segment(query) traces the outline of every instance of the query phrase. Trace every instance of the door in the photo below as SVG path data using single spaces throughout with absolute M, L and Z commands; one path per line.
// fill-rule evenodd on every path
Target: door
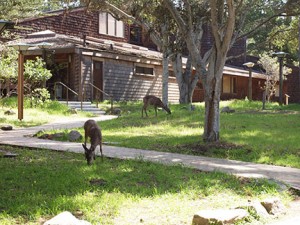
M 103 91 L 103 63 L 98 61 L 94 61 L 93 66 L 94 64 L 93 73 L 93 85 L 97 87 L 98 88 Z M 98 89 L 94 88 L 93 89 L 93 100 L 95 100 L 99 99 L 99 101 L 102 101 L 103 99 L 103 93 L 96 90 Z

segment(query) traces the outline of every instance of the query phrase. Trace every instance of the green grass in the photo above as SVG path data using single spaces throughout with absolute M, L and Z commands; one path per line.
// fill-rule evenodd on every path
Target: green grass
M 79 218 L 87 220 L 94 224 L 139 224 L 142 220 L 145 225 L 156 224 L 190 224 L 193 214 L 201 209 L 230 208 L 245 205 L 250 201 L 277 196 L 285 202 L 289 200 L 288 192 L 279 192 L 276 184 L 262 179 L 240 179 L 230 175 L 217 172 L 208 173 L 175 165 L 168 166 L 154 163 L 146 162 L 141 159 L 133 160 L 122 160 L 105 158 L 102 163 L 99 157 L 92 166 L 87 166 L 83 154 L 50 151 L 46 150 L 23 149 L 1 146 L 1 150 L 9 151 L 19 154 L 16 158 L 4 158 L 0 156 L 0 224 L 4 225 L 25 224 L 39 224 L 63 211 L 69 211 Z M 251 225 L 249 221 L 254 219 L 250 217 L 246 223 Z
M 300 168 L 300 141 L 298 135 L 300 132 L 300 104 L 291 104 L 287 106 L 280 106 L 276 103 L 267 104 L 267 110 L 261 110 L 262 106 L 261 102 L 252 102 L 251 101 L 222 101 L 220 108 L 227 105 L 236 110 L 236 112 L 231 114 L 221 113 L 220 118 L 220 135 L 221 139 L 220 143 L 214 144 L 203 143 L 202 138 L 204 122 L 204 104 L 196 104 L 196 111 L 187 111 L 185 106 L 179 105 L 171 105 L 172 115 L 167 115 L 162 111 L 158 112 L 158 117 L 154 117 L 154 110 L 150 110 L 148 118 L 141 118 L 141 102 L 120 103 L 119 107 L 122 109 L 122 116 L 117 119 L 109 121 L 104 121 L 100 123 L 102 129 L 104 142 L 111 143 L 115 145 L 134 148 L 190 154 L 238 160 Z M 79 131 L 84 134 L 82 127 Z
M 80 112 L 77 114 L 73 115 L 68 112 L 68 107 L 62 104 L 57 101 L 50 101 L 43 104 L 34 108 L 30 107 L 30 103 L 27 97 L 24 101 L 24 118 L 22 121 L 18 120 L 17 97 L 11 97 L 9 98 L 4 98 L 0 99 L 0 126 L 9 124 L 15 127 L 25 127 L 36 126 L 47 123 L 51 122 L 58 119 L 69 118 L 70 116 L 74 117 L 91 116 L 91 114 Z M 17 114 L 11 115 L 5 115 L 6 110 L 12 110 Z

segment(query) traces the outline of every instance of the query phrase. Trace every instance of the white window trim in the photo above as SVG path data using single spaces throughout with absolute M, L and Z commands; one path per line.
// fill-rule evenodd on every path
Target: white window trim
M 141 76 L 151 77 L 155 77 L 155 69 L 153 65 L 141 64 L 134 64 L 134 75 Z M 149 68 L 153 69 L 153 74 L 137 73 L 136 71 L 136 67 L 142 67 Z

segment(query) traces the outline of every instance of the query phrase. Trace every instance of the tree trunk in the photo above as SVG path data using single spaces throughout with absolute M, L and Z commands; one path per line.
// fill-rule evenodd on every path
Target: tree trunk
M 206 76 L 203 81 L 206 84 L 204 85 L 205 91 L 205 121 L 203 139 L 206 142 L 214 142 L 219 141 L 220 125 L 220 113 L 219 106 L 221 90 L 222 78 L 223 74 L 223 70 L 225 63 L 226 57 L 219 53 L 217 49 L 213 49 L 209 62 L 208 67 L 208 72 Z
M 162 85 L 162 102 L 166 105 L 168 105 L 168 80 L 169 76 L 168 63 L 168 57 L 166 53 L 163 53 L 163 68 Z
M 162 100 L 163 104 L 167 106 L 168 104 L 168 86 L 169 72 L 168 53 L 168 39 L 167 26 L 168 26 L 166 22 L 161 26 L 163 37 L 162 42 L 163 60 L 162 65 L 163 63 L 163 67 L 162 84 Z
M 203 140 L 206 142 L 214 142 L 219 140 L 220 122 L 219 110 L 220 92 L 220 79 L 219 81 L 214 77 L 209 83 L 205 91 L 205 125 L 204 129 Z
M 178 84 L 179 92 L 179 100 L 180 104 L 191 104 L 192 102 L 192 98 L 194 90 L 199 79 L 198 75 L 191 79 L 192 75 L 192 69 L 191 60 L 189 56 L 187 60 L 185 72 L 182 71 L 182 59 L 181 54 L 176 54 L 172 61 L 173 67 L 174 72 L 176 76 L 176 80 Z

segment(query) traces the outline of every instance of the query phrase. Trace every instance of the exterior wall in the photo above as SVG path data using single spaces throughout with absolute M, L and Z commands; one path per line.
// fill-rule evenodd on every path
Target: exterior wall
M 92 63 L 92 58 L 88 56 L 82 56 L 81 67 L 81 79 L 84 95 L 83 100 L 91 100 L 92 98 L 92 89 L 90 83 L 89 85 L 90 81 L 92 84 L 92 68 L 93 64 Z M 82 85 L 80 84 L 80 82 L 78 86 Z
M 106 59 L 104 63 L 104 91 L 109 94 L 113 96 L 114 100 L 120 101 L 121 100 L 142 100 L 143 97 L 148 94 L 152 94 L 161 97 L 162 81 L 162 66 L 154 66 L 155 76 L 148 76 L 138 75 L 134 74 L 134 63 L 126 61 L 118 61 L 110 59 Z M 177 84 L 173 82 L 169 84 L 169 101 L 178 102 L 179 96 Z
M 292 69 L 292 73 L 287 76 L 286 86 L 287 86 L 286 90 L 284 90 L 284 95 L 285 93 L 290 96 L 289 101 L 291 103 L 300 103 L 300 76 L 299 67 L 291 67 Z M 283 96 L 284 98 L 286 97 L 284 96 Z
M 28 29 L 14 30 L 19 34 L 23 35 L 31 33 L 40 31 L 49 30 L 53 31 L 58 34 L 63 34 L 71 36 L 81 37 L 82 38 L 84 34 L 96 38 L 101 38 L 116 41 L 129 42 L 129 26 L 125 25 L 125 38 L 120 38 L 107 35 L 99 34 L 99 13 L 94 11 L 93 12 L 89 12 L 82 8 L 68 11 L 59 11 L 51 15 L 39 18 L 27 19 L 19 22 L 18 26 L 21 26 Z
M 248 77 L 244 77 L 234 76 L 224 75 L 224 77 L 235 77 L 236 79 L 236 92 L 234 93 L 224 93 L 222 89 L 221 93 L 221 97 L 220 95 L 221 100 L 240 99 L 245 99 L 248 94 Z M 252 99 L 255 100 L 262 100 L 262 96 L 263 92 L 261 88 L 262 84 L 263 86 L 264 80 L 262 79 L 252 78 Z M 193 102 L 200 102 L 204 101 L 204 89 L 203 89 L 201 84 L 198 84 L 198 85 L 195 90 L 193 96 Z

